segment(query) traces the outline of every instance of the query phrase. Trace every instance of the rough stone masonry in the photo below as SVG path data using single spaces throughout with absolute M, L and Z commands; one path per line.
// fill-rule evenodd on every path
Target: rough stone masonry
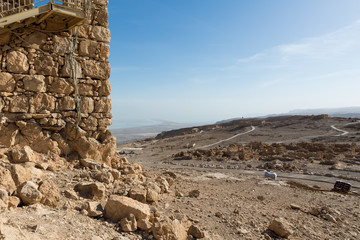
M 44 154 L 54 153 L 61 156 L 89 158 L 109 164 L 115 153 L 116 141 L 107 128 L 112 122 L 110 93 L 111 89 L 109 80 L 110 74 L 110 65 L 108 60 L 110 49 L 109 44 L 111 36 L 108 27 L 108 19 L 107 0 L 93 0 L 91 17 L 86 23 L 78 28 L 78 39 L 74 57 L 75 73 L 78 79 L 78 89 L 80 102 L 81 120 L 78 126 L 76 126 L 76 96 L 75 85 L 71 75 L 72 67 L 70 60 L 74 45 L 74 29 L 72 35 L 70 31 L 62 32 L 40 30 L 50 28 L 45 25 L 54 23 L 41 23 L 38 31 L 32 25 L 14 30 L 0 35 L 0 146 L 11 147 L 16 145 L 29 146 L 35 151 Z

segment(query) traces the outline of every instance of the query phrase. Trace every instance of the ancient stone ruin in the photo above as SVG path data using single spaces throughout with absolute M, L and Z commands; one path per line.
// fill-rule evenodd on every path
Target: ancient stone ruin
M 63 6 L 54 5 L 61 10 L 59 14 L 51 16 L 54 11 L 37 15 L 30 18 L 22 19 L 10 25 L 0 28 L 0 136 L 0 146 L 10 148 L 14 146 L 29 146 L 33 150 L 42 154 L 51 154 L 68 158 L 89 158 L 109 164 L 115 153 L 116 140 L 108 130 L 108 126 L 112 123 L 110 91 L 110 65 L 108 60 L 110 48 L 108 44 L 111 38 L 108 26 L 108 19 L 107 0 L 96 0 L 90 1 L 80 0 L 74 1 L 55 1 Z M 14 1 L 25 5 L 14 10 L 25 13 L 32 14 L 38 3 L 45 1 Z M 11 9 L 10 1 L 1 1 L 0 9 L 6 14 L 6 9 Z M 66 6 L 78 6 L 87 11 L 83 16 L 77 12 Z M 72 15 L 67 16 L 64 12 L 69 10 Z M 76 22 L 77 26 L 71 28 Z M 88 2 L 92 3 L 86 6 Z

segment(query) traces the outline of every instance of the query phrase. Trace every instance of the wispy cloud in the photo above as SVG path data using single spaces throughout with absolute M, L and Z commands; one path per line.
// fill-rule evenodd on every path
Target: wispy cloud
M 285 82 L 304 81 L 312 81 L 318 79 L 322 79 L 326 76 L 338 75 L 337 73 L 344 71 L 348 73 L 358 69 L 360 65 L 360 19 L 347 26 L 330 33 L 315 37 L 302 39 L 297 42 L 275 46 L 246 58 L 239 59 L 233 64 L 222 69 L 224 71 L 231 71 L 233 74 L 251 76 L 259 87 L 267 87 L 282 84 Z

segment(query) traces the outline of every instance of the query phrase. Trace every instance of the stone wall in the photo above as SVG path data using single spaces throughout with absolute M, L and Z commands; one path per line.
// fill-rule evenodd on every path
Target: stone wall
M 64 156 L 73 156 L 83 158 L 92 158 L 98 161 L 109 163 L 115 152 L 115 139 L 108 130 L 108 126 L 112 123 L 110 91 L 110 65 L 107 60 L 109 56 L 110 48 L 108 44 L 111 38 L 108 26 L 108 19 L 107 0 L 93 0 L 92 15 L 86 24 L 78 27 L 78 39 L 73 63 L 76 67 L 76 75 L 78 79 L 78 89 L 80 102 L 81 120 L 78 126 L 76 126 L 76 96 L 75 85 L 71 75 L 71 56 L 73 49 L 74 32 L 54 32 L 38 30 L 34 30 L 36 26 L 45 29 L 49 29 L 44 22 L 40 24 L 17 29 L 0 35 L 0 116 L 1 120 L 0 131 L 0 147 L 11 147 L 15 145 L 29 145 L 33 150 L 44 154 L 53 153 Z

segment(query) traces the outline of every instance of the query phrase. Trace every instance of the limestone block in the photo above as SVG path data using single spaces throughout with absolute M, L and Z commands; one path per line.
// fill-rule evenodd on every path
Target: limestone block
M 80 127 L 81 127 L 86 130 L 90 130 L 95 131 L 97 128 L 98 124 L 98 120 L 95 118 L 91 116 L 87 117 L 89 118 L 82 118 L 82 123 L 81 121 Z
M 111 91 L 111 87 L 110 82 L 109 80 L 104 80 L 106 81 L 101 81 L 101 85 L 98 90 L 98 91 L 101 96 L 106 96 L 106 97 L 110 95 Z
M 18 51 L 11 51 L 7 56 L 7 69 L 9 72 L 18 73 L 26 73 L 29 69 L 29 65 L 27 56 L 23 53 Z
M 58 63 L 54 61 L 52 57 L 47 55 L 48 56 L 42 56 L 36 59 L 34 63 L 35 69 L 37 73 L 37 74 L 41 75 L 52 76 L 58 76 Z
M 65 57 L 65 63 L 62 69 L 62 73 L 61 71 L 63 77 L 72 77 L 72 66 L 74 66 L 74 71 L 76 78 L 82 78 L 83 75 L 82 72 L 81 64 L 74 58 L 72 61 L 74 62 L 71 65 L 71 60 L 69 56 Z
M 84 182 L 77 184 L 74 189 L 76 190 L 75 191 L 79 192 L 80 195 L 85 198 L 96 199 L 100 200 L 104 198 L 106 189 L 105 190 L 105 186 L 101 183 Z
M 14 91 L 16 82 L 12 75 L 9 73 L 4 72 L 0 72 L 0 91 L 11 92 L 13 92 Z
M 84 26 L 79 26 L 77 30 L 78 36 L 78 37 L 83 38 L 87 38 L 89 37 L 89 33 L 90 29 L 91 26 L 87 25 L 82 25 Z
M 38 203 L 40 202 L 42 198 L 42 194 L 41 193 L 38 189 L 38 185 L 31 181 L 27 181 L 19 186 L 18 189 L 17 193 L 18 197 L 22 200 L 23 203 L 28 205 Z
M 11 38 L 11 32 L 6 32 L 1 34 L 0 35 L 0 46 L 5 45 L 9 43 Z
M 290 225 L 285 219 L 280 217 L 280 218 L 273 219 L 273 220 L 269 226 L 268 229 L 274 232 L 278 235 L 282 237 L 286 237 L 286 238 L 292 234 L 292 231 Z
M 74 89 L 73 85 L 66 80 L 67 79 L 61 78 L 55 78 L 51 85 L 49 90 L 52 92 L 58 93 L 61 94 L 70 95 L 74 90 Z
M 101 98 L 97 101 L 95 103 L 95 109 L 94 111 L 98 113 L 106 113 L 111 111 L 111 99 L 109 98 L 103 97 Z
M 105 7 L 103 7 L 98 9 L 98 13 L 96 14 L 95 19 L 99 25 L 103 26 L 104 27 L 108 27 L 109 25 L 108 19 L 109 15 L 108 9 Z
M 11 172 L 7 169 L 3 167 L 0 166 L 0 187 L 5 189 L 10 195 L 16 190 L 16 186 L 11 174 Z
M 82 96 L 93 96 L 94 92 L 93 91 L 93 86 L 89 84 L 85 84 L 81 83 L 78 85 L 79 89 L 79 94 Z
M 53 51 L 58 54 L 61 55 L 63 55 L 71 53 L 73 50 L 73 42 L 68 38 L 56 35 L 54 35 L 53 40 L 53 47 L 54 45 Z
M 150 207 L 146 204 L 137 201 L 130 198 L 124 196 L 112 195 L 107 202 L 105 206 L 105 212 L 104 217 L 108 219 L 110 219 L 114 221 L 119 221 L 124 218 L 125 218 L 131 214 L 133 214 L 136 218 L 137 219 L 145 219 L 149 218 L 150 214 Z
M 77 151 L 81 158 L 90 158 L 100 162 L 102 161 L 102 157 L 100 151 L 99 153 L 100 144 L 96 139 L 90 138 L 82 137 L 77 140 L 78 141 L 72 142 L 72 143 L 75 150 Z
M 93 99 L 88 97 L 82 97 L 81 100 L 81 108 L 80 108 L 82 113 L 89 114 L 87 113 L 92 113 L 94 110 L 95 103 Z
M 92 30 L 90 34 L 90 37 L 96 40 L 101 42 L 110 43 L 111 38 L 111 34 L 109 29 L 105 27 L 99 26 L 94 26 L 93 25 Z
M 122 230 L 126 232 L 132 232 L 136 231 L 137 227 L 137 223 L 136 218 L 133 214 L 130 214 L 128 217 L 121 219 L 120 224 Z
M 34 167 L 28 167 L 26 168 L 19 164 L 15 164 L 11 166 L 11 174 L 14 181 L 16 185 L 17 186 L 33 178 L 40 178 L 40 180 L 43 176 L 43 172 L 41 170 Z
M 60 193 L 59 189 L 55 183 L 51 180 L 50 179 L 46 179 L 42 181 L 39 186 L 39 191 L 41 192 L 42 196 L 41 203 L 45 205 L 55 207 L 57 206 L 60 199 Z
M 96 55 L 97 46 L 98 48 L 98 43 L 95 41 L 90 40 L 86 39 L 86 40 L 81 41 L 79 45 L 79 55 L 83 56 L 87 56 L 93 58 L 95 58 L 97 54 Z
M 37 49 L 38 49 L 43 46 L 46 42 L 47 38 L 47 35 L 45 33 L 39 32 L 34 32 L 26 37 L 24 43 L 26 47 L 31 47 Z
M 129 192 L 129 196 L 133 199 L 143 203 L 146 203 L 146 199 L 147 193 L 145 189 L 144 188 L 136 187 L 134 188 L 132 188 Z
M 82 65 L 83 68 L 86 76 L 96 79 L 106 80 L 107 79 L 110 77 L 110 64 L 107 62 L 101 62 L 93 60 L 85 60 Z
M 75 99 L 69 96 L 65 96 L 64 98 L 60 99 L 59 104 L 59 108 L 61 111 L 66 110 L 75 110 Z
M 89 213 L 87 215 L 91 217 L 98 217 L 102 215 L 104 210 L 103 209 L 102 204 L 98 202 L 90 201 L 91 202 L 86 202 L 84 209 Z
M 15 113 L 24 113 L 28 112 L 29 108 L 29 102 L 28 98 L 24 95 L 17 95 L 19 96 L 14 96 L 10 98 L 10 112 Z
M 112 119 L 108 118 L 101 118 L 103 119 L 98 119 L 98 126 L 101 127 L 107 127 L 111 125 L 112 123 Z
M 35 122 L 17 121 L 16 124 L 20 130 L 21 134 L 31 141 L 37 140 L 39 137 L 43 136 L 41 127 Z
M 1 131 L 0 138 L 0 145 L 5 145 L 3 146 L 9 147 L 14 145 L 16 141 L 16 137 L 19 131 L 15 124 L 11 123 L 9 124 L 0 124 L 0 133 Z
M 102 61 L 104 61 L 108 59 L 110 54 L 110 46 L 106 44 L 103 44 L 102 46 L 101 44 L 99 56 Z
M 102 6 L 107 6 L 108 4 L 108 0 L 93 0 L 93 4 L 99 5 Z
M 18 163 L 33 162 L 37 162 L 40 160 L 40 156 L 33 151 L 29 146 L 25 146 L 21 147 L 22 146 L 17 146 L 11 150 L 12 162 L 13 163 Z
M 40 75 L 34 75 L 32 76 L 25 76 L 23 80 L 24 85 L 24 89 L 29 91 L 42 92 L 46 92 L 45 81 L 45 77 Z
M 150 221 L 146 219 L 139 219 L 137 222 L 138 228 L 144 231 L 149 231 L 152 227 L 152 225 Z
M 56 98 L 46 93 L 39 93 L 32 97 L 30 101 L 31 105 L 30 108 L 30 112 L 36 113 L 34 112 L 40 112 L 46 110 L 52 112 L 54 111 L 56 104 Z

